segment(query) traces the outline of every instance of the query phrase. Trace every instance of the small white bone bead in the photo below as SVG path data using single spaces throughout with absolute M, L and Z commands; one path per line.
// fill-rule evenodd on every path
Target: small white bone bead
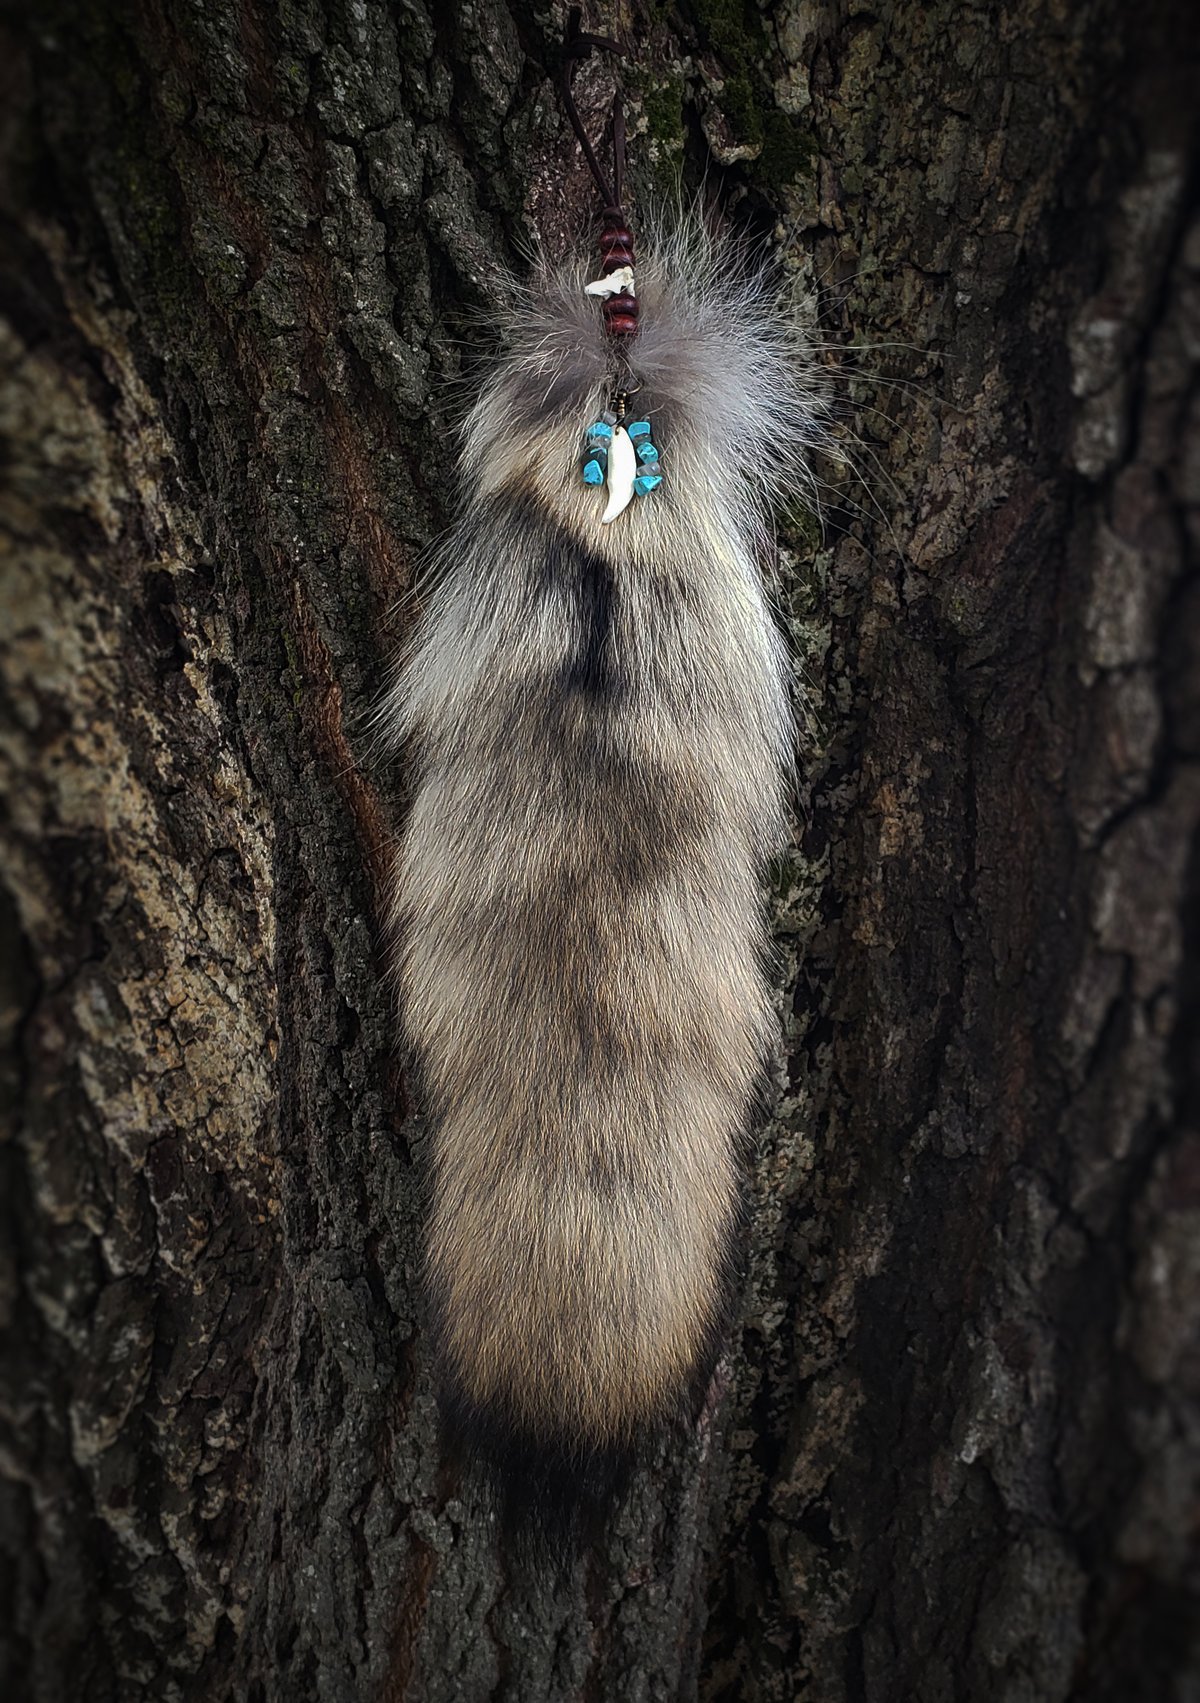
M 636 295 L 633 267 L 625 266 L 618 269 L 602 278 L 589 283 L 585 287 L 585 293 L 594 296 L 606 298 L 626 291 L 631 297 Z

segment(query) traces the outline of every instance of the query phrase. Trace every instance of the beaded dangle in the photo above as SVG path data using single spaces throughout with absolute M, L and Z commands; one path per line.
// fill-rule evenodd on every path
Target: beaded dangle
M 644 496 L 663 483 L 659 452 L 652 438 L 649 420 L 624 421 L 626 398 L 622 395 L 616 398 L 616 410 L 607 410 L 587 428 L 581 465 L 583 482 L 590 486 L 608 485 L 609 501 L 601 523 L 609 523 L 621 513 L 634 496 Z
M 644 420 L 630 422 L 626 430 L 634 446 L 638 469 L 634 482 L 634 493 L 643 496 L 661 485 L 663 476 L 660 465 L 659 451 L 652 438 L 650 423 Z
M 601 298 L 605 329 L 617 346 L 637 334 L 639 307 L 636 297 L 633 238 L 621 202 L 625 152 L 624 116 L 619 96 L 614 102 L 612 118 L 614 178 L 611 188 L 581 121 L 571 93 L 571 67 L 575 60 L 587 57 L 594 48 L 619 54 L 619 45 L 608 38 L 580 32 L 578 8 L 570 12 L 562 77 L 562 102 L 604 202 L 599 239 L 601 276 L 586 286 L 586 294 Z M 587 428 L 580 468 L 585 485 L 608 487 L 608 503 L 600 521 L 611 524 L 636 496 L 643 497 L 659 487 L 663 479 L 658 448 L 653 441 L 649 420 L 624 421 L 627 391 L 618 390 L 611 407 Z

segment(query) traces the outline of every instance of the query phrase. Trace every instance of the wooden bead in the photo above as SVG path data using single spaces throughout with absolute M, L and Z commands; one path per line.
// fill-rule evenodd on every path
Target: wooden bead
M 605 213 L 599 239 L 600 252 L 606 264 L 604 269 L 612 270 L 621 265 L 632 265 L 634 261 L 634 241 L 632 233 L 623 217 L 610 213 Z
M 624 292 L 606 300 L 603 305 L 603 314 L 606 328 L 609 334 L 615 336 L 630 336 L 635 334 L 638 328 L 638 305 L 636 299 Z
M 602 216 L 599 247 L 602 260 L 601 275 L 606 276 L 625 267 L 633 268 L 635 263 L 634 239 L 622 212 L 617 209 L 607 209 Z M 638 305 L 636 299 L 625 290 L 604 300 L 602 309 L 605 327 L 609 335 L 616 337 L 634 336 L 638 328 Z

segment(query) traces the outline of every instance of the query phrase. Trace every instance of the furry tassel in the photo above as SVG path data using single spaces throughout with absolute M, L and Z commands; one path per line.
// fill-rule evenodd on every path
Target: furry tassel
M 694 1415 L 722 1341 L 739 1213 L 739 1147 L 775 1024 L 763 974 L 762 869 L 782 846 L 793 740 L 786 656 L 762 588 L 773 503 L 801 483 L 805 452 L 821 437 L 820 387 L 761 276 L 692 227 L 648 249 L 636 272 L 640 330 L 618 347 L 587 292 L 587 268 L 545 269 L 515 295 L 505 348 L 466 421 L 459 518 L 440 547 L 433 591 L 387 707 L 392 732 L 411 746 L 418 784 L 395 870 L 394 907 L 402 1017 L 436 1144 L 426 1270 L 446 1410 L 455 1430 L 497 1467 L 520 1511 L 552 1524 L 561 1506 L 604 1500 L 644 1437 L 679 1413 Z M 639 494 L 606 524 L 607 493 L 581 478 L 580 450 L 616 406 L 638 414 L 627 435 L 662 452 Z

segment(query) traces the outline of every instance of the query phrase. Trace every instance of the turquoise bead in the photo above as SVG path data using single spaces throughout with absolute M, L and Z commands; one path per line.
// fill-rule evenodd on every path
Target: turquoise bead
M 586 435 L 589 440 L 611 440 L 614 428 L 603 421 L 597 421 L 589 427 Z
M 650 422 L 643 420 L 628 423 L 626 430 L 629 437 L 636 443 L 637 439 L 650 436 Z
M 582 471 L 584 482 L 593 486 L 602 484 L 605 476 L 605 469 L 599 460 L 592 458 L 584 463 Z
M 656 462 L 659 457 L 659 452 L 656 446 L 651 442 L 638 442 L 636 449 L 636 455 L 639 462 Z
M 644 472 L 636 477 L 634 481 L 634 492 L 639 495 L 645 495 L 659 486 L 662 482 L 662 474 L 658 472 Z

